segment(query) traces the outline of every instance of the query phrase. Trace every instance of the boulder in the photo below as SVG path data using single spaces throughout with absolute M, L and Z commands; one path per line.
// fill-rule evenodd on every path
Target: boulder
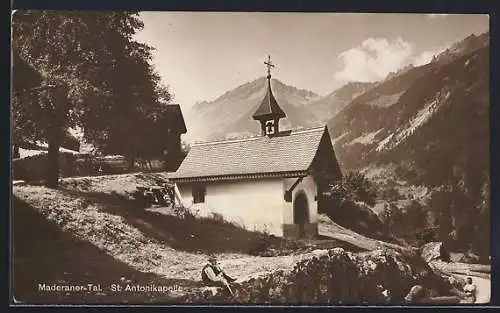
M 459 262 L 464 263 L 479 263 L 480 259 L 481 258 L 477 255 L 471 252 L 467 252 L 469 253 L 465 253 L 459 260 Z
M 405 297 L 405 302 L 408 303 L 413 303 L 418 302 L 424 297 L 425 293 L 424 288 L 420 285 L 416 285 L 414 286 L 413 286 Z
M 423 259 L 427 262 L 430 262 L 438 260 L 449 261 L 450 259 L 450 255 L 449 253 L 442 242 L 429 242 L 421 247 L 421 255 Z

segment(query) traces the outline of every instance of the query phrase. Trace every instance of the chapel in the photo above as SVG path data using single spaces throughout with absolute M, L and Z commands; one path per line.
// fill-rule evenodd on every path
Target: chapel
M 338 182 L 342 177 L 341 172 L 326 125 L 314 128 L 295 130 L 280 130 L 280 120 L 286 118 L 286 114 L 277 101 L 271 89 L 271 68 L 274 67 L 269 57 L 265 63 L 267 67 L 267 83 L 265 96 L 260 103 L 256 103 L 256 109 L 253 117 L 260 129 L 260 135 L 248 138 L 195 143 L 177 170 L 170 178 L 175 184 L 177 192 L 184 205 L 202 215 L 219 214 L 225 219 L 250 230 L 263 232 L 283 237 L 294 238 L 315 238 L 318 233 L 318 213 L 326 203 L 323 194 L 330 184 Z

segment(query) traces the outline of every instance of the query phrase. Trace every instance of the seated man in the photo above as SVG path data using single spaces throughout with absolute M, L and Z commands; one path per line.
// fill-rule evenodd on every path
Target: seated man
M 463 289 L 465 293 L 465 297 L 462 303 L 475 303 L 476 301 L 476 292 L 477 288 L 475 284 L 472 283 L 472 278 L 468 276 L 467 281 Z
M 219 286 L 226 287 L 232 295 L 234 295 L 230 287 L 229 283 L 236 280 L 227 275 L 220 267 L 215 257 L 211 256 L 209 259 L 209 263 L 204 266 L 201 273 L 203 282 L 209 285 L 214 286 Z

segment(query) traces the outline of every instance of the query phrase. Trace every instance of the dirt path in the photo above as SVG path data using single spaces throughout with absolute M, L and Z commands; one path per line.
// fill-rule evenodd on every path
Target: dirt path
M 404 247 L 394 244 L 389 243 L 366 237 L 351 230 L 341 226 L 334 222 L 330 219 L 323 215 L 319 215 L 319 220 L 318 224 L 319 230 L 319 234 L 339 240 L 347 242 L 362 249 L 371 251 L 383 248 L 392 248 L 398 250 L 405 249 Z
M 491 294 L 491 275 L 490 277 L 491 266 L 480 264 L 471 264 L 456 262 L 446 262 L 439 260 L 435 260 L 429 263 L 431 267 L 447 276 L 452 276 L 456 278 L 462 279 L 465 281 L 467 277 L 471 277 L 473 279 L 473 283 L 477 285 L 476 303 L 480 303 L 482 304 L 490 302 Z
M 456 276 L 466 279 L 468 277 L 472 277 L 474 285 L 475 283 L 477 287 L 476 299 L 476 303 L 481 304 L 485 304 L 490 302 L 491 300 L 491 281 L 490 279 L 473 276 L 462 275 L 460 274 L 456 274 Z

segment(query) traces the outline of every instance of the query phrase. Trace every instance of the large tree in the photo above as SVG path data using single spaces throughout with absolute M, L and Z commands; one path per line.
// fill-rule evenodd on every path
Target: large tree
M 22 60 L 40 74 L 42 87 L 35 90 L 25 90 L 14 95 L 13 105 L 14 127 L 23 122 L 22 128 L 29 129 L 30 136 L 47 141 L 49 147 L 48 156 L 49 161 L 47 183 L 51 187 L 56 187 L 58 180 L 58 153 L 64 132 L 70 127 L 80 126 L 84 131 L 84 136 L 108 152 L 120 153 L 134 158 L 141 147 L 148 140 L 141 136 L 149 132 L 149 124 L 163 113 L 162 105 L 170 100 L 170 95 L 165 87 L 161 85 L 159 76 L 150 65 L 152 48 L 133 40 L 134 34 L 143 27 L 136 12 L 18 11 L 13 16 L 13 50 Z
M 170 99 L 170 93 L 161 85 L 159 76 L 146 61 L 151 59 L 151 49 L 141 44 L 135 43 L 128 47 L 133 51 L 124 54 L 119 62 L 120 66 L 116 69 L 116 76 L 108 81 L 110 89 L 116 91 L 116 97 L 108 99 L 113 103 L 117 102 L 120 105 L 112 105 L 98 106 L 92 110 L 99 110 L 99 115 L 88 114 L 87 123 L 92 125 L 87 134 L 104 154 L 121 154 L 127 158 L 131 167 L 137 157 L 148 158 L 154 156 L 161 156 L 164 149 L 166 130 L 166 124 L 170 123 L 167 119 L 167 103 Z
M 15 123 L 13 124 L 12 135 L 14 151 L 14 158 L 19 157 L 19 145 L 24 141 L 31 141 L 32 134 L 37 133 L 33 128 L 32 130 L 33 123 L 31 123 L 29 114 L 26 114 L 26 110 L 17 102 L 19 99 L 19 95 L 25 94 L 29 92 L 35 92 L 41 88 L 42 78 L 40 74 L 35 69 L 30 66 L 16 53 L 14 53 L 12 58 L 13 66 L 12 84 L 14 99 L 13 107 L 16 109 L 12 112 Z

